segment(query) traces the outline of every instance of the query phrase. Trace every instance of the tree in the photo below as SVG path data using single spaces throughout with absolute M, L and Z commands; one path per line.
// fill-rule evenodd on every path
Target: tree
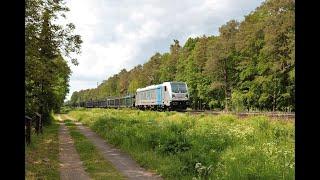
M 196 44 L 199 40 L 199 38 L 188 38 L 188 39 L 185 44 L 181 50 L 181 52 L 178 60 L 177 67 L 176 80 L 179 81 L 186 81 L 186 76 L 188 76 L 187 67 L 189 58 L 192 53 L 193 49 L 194 49 Z
M 177 71 L 177 63 L 179 58 L 179 54 L 181 49 L 181 47 L 178 40 L 174 40 L 174 44 L 171 44 L 170 47 L 170 53 L 167 53 L 163 54 L 162 59 L 163 64 L 161 65 L 160 69 L 160 79 L 162 82 L 167 81 L 173 81 L 175 78 Z
M 34 112 L 41 112 L 44 121 L 50 123 L 50 112 L 53 110 L 58 112 L 62 105 L 65 96 L 68 92 L 68 87 L 69 77 L 71 73 L 70 69 L 67 64 L 65 58 L 69 59 L 73 64 L 77 65 L 77 59 L 73 58 L 73 54 L 79 54 L 82 41 L 80 37 L 81 36 L 73 34 L 74 26 L 73 24 L 68 24 L 65 26 L 54 24 L 54 20 L 58 18 L 58 14 L 64 16 L 64 12 L 68 11 L 68 9 L 61 1 L 56 3 L 52 1 L 38 0 L 26 0 L 25 37 L 25 45 L 26 57 L 25 62 L 26 66 L 25 71 L 25 80 L 26 88 L 25 105 L 26 103 L 25 113 L 32 116 Z
M 129 74 L 126 69 L 122 69 L 119 74 L 119 93 L 120 95 L 124 95 L 127 94 L 128 90 L 129 82 L 128 80 Z
M 212 78 L 212 82 L 211 89 L 223 89 L 224 93 L 225 104 L 225 108 L 228 112 L 229 108 L 228 105 L 231 99 L 232 90 L 235 83 L 236 73 L 235 69 L 237 57 L 237 53 L 235 50 L 235 36 L 238 31 L 239 23 L 234 20 L 231 20 L 226 24 L 219 28 L 220 35 L 212 46 L 212 50 L 210 55 L 210 59 L 206 62 L 206 73 Z
M 159 53 L 155 53 L 143 66 L 143 72 L 142 72 L 146 78 L 146 83 L 147 85 L 156 84 L 160 83 L 160 76 L 159 67 L 161 63 L 161 54 Z
M 240 25 L 240 30 L 237 36 L 236 48 L 241 54 L 241 62 L 237 68 L 240 72 L 239 90 L 244 94 L 244 98 L 248 108 L 253 107 L 260 109 L 273 110 L 290 110 L 294 109 L 294 78 L 294 28 L 294 1 L 290 0 L 283 0 L 279 1 L 267 1 L 254 12 L 249 15 L 245 19 Z

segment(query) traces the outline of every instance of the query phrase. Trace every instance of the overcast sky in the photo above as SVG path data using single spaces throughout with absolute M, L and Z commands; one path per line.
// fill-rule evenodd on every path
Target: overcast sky
M 205 35 L 218 35 L 218 28 L 229 20 L 234 19 L 241 21 L 248 14 L 261 4 L 264 0 L 66 0 L 66 3 L 70 10 L 67 14 L 67 21 L 74 23 L 76 27 L 76 32 L 81 36 L 83 41 L 81 53 L 78 57 L 79 66 L 75 66 L 69 63 L 72 70 L 72 74 L 70 80 L 70 91 L 66 98 L 69 99 L 74 91 L 78 91 L 82 89 L 94 88 L 104 80 L 117 73 L 124 68 L 128 70 L 139 64 L 143 64 L 156 52 L 164 53 L 169 51 L 169 46 L 173 43 L 173 39 L 179 40 L 181 46 L 184 44 L 188 37 L 193 37 Z

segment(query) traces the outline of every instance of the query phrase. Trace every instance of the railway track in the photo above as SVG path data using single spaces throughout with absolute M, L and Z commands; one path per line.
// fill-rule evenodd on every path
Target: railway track
M 195 110 L 187 110 L 183 111 L 179 111 L 179 112 L 195 114 L 210 114 L 214 115 L 227 114 L 232 114 L 237 116 L 241 118 L 244 118 L 250 116 L 266 116 L 272 118 L 276 118 L 290 120 L 294 120 L 295 118 L 295 113 L 284 113 L 266 112 L 232 112 L 214 111 L 213 111 Z

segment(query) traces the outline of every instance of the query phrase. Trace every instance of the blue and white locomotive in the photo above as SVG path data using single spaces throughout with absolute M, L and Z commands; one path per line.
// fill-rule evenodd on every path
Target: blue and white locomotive
M 140 109 L 153 109 L 176 110 L 180 109 L 182 110 L 186 109 L 189 105 L 189 95 L 187 85 L 185 82 L 164 82 L 164 83 L 156 85 L 152 85 L 144 88 L 141 88 L 137 89 L 135 97 L 135 107 L 139 108 Z
M 137 89 L 135 95 L 130 95 L 123 97 L 109 97 L 103 100 L 98 100 L 94 101 L 92 100 L 85 102 L 81 102 L 79 103 L 81 107 L 92 108 L 100 107 L 101 108 L 112 108 L 131 107 L 135 107 L 141 109 L 166 110 L 185 110 L 189 105 L 189 94 L 187 84 L 184 82 L 165 82 L 161 84 L 148 86 L 144 88 Z

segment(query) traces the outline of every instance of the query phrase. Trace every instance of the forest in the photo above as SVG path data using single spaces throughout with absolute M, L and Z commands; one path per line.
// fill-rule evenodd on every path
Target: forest
M 189 38 L 184 45 L 180 45 L 178 40 L 174 40 L 170 47 L 170 52 L 156 53 L 144 64 L 136 66 L 130 70 L 123 69 L 118 73 L 105 80 L 96 88 L 77 91 L 73 93 L 69 104 L 75 105 L 82 101 L 104 99 L 111 96 L 122 96 L 128 94 L 134 94 L 137 88 L 169 81 L 183 81 L 187 83 L 189 90 L 192 108 L 198 108 L 239 111 L 285 111 L 290 112 L 295 111 L 295 0 L 267 0 L 245 17 L 243 21 L 230 20 L 219 28 L 219 35 L 204 36 L 193 38 Z
M 73 33 L 75 25 L 71 23 L 64 24 L 58 24 L 56 20 L 60 17 L 65 17 L 65 12 L 70 11 L 62 2 L 46 0 L 27 0 L 25 6 L 25 114 L 30 117 L 34 117 L 36 112 L 40 113 L 45 123 L 50 123 L 50 113 L 59 111 L 64 102 L 65 97 L 69 90 L 69 79 L 71 72 L 67 62 L 71 61 L 74 65 L 78 64 L 77 59 L 73 58 L 75 54 L 79 54 L 82 41 L 80 36 Z

